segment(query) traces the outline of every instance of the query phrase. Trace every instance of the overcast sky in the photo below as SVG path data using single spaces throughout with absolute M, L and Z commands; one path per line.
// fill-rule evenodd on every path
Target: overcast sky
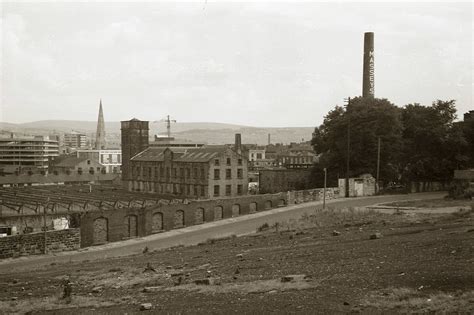
M 362 77 L 363 32 L 375 31 L 375 97 L 387 98 L 399 106 L 416 102 L 429 105 L 435 99 L 457 99 L 458 116 L 473 108 L 472 3 L 458 3 L 329 3 L 273 3 L 269 2 L 221 3 L 200 1 L 194 3 L 78 2 L 2 3 L 1 26 L 2 34 L 0 122 L 25 122 L 50 119 L 97 120 L 99 98 L 103 101 L 105 121 L 127 120 L 134 117 L 147 120 L 159 120 L 169 114 L 180 122 L 222 122 L 258 126 L 315 126 L 321 124 L 324 115 L 337 104 L 342 105 L 344 97 L 361 95 Z

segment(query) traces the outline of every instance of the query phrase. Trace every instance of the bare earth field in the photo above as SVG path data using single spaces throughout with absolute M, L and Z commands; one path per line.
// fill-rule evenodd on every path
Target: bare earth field
M 52 264 L 46 268 L 0 275 L 0 312 L 7 314 L 15 313 L 48 314 L 96 314 L 171 313 L 195 314 L 264 313 L 304 313 L 308 314 L 357 313 L 474 313 L 474 211 L 464 211 L 452 214 L 384 214 L 375 212 L 332 209 L 328 211 L 316 211 L 297 220 L 268 227 L 264 226 L 254 235 L 209 240 L 197 246 L 181 247 L 152 252 L 144 250 L 143 254 L 113 259 Z M 72 282 L 72 296 L 70 300 L 61 298 L 66 277 Z M 151 310 L 140 311 L 141 303 L 151 303 Z M 380 238 L 370 239 L 375 232 Z M 286 275 L 302 275 L 283 279 Z

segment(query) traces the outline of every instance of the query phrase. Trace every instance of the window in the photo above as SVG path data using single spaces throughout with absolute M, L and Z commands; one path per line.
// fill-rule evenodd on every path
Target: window
M 190 195 L 191 193 L 191 185 L 187 185 L 187 195 Z
M 243 177 L 243 170 L 241 169 L 237 169 L 237 177 L 238 179 L 242 179 Z
M 231 194 L 231 185 L 226 185 L 226 196 L 230 196 Z
M 220 165 L 220 163 L 219 159 L 215 159 L 214 162 L 215 165 L 218 166 Z
M 190 178 L 191 176 L 190 177 L 191 172 L 190 168 L 187 168 L 186 171 L 186 178 Z
M 159 175 L 158 171 L 158 167 L 155 167 L 154 169 L 155 175 L 154 175 L 156 179 Z
M 198 185 L 195 185 L 194 188 L 194 195 L 196 196 L 200 195 L 198 193 Z
M 175 178 L 177 177 L 177 169 L 176 168 L 172 168 L 172 177 Z
M 220 188 L 219 185 L 215 185 L 214 188 L 214 196 L 219 196 L 220 193 L 219 188 Z
M 200 177 L 201 179 L 205 179 L 205 172 L 204 168 L 201 168 L 200 170 L 201 176 Z
M 87 165 L 90 165 L 91 163 L 91 161 L 89 160 L 87 160 Z
M 160 177 L 164 177 L 164 168 L 162 167 L 160 167 Z
M 148 177 L 151 178 L 152 176 L 152 169 L 150 166 L 148 169 Z
M 238 165 L 241 166 L 242 164 L 242 159 L 238 159 Z
M 237 184 L 237 193 L 238 195 L 242 195 L 242 188 L 243 186 L 239 184 L 238 186 Z
M 180 178 L 184 179 L 182 178 L 184 178 L 185 171 L 184 173 L 184 168 L 180 168 Z
M 220 169 L 214 169 L 214 179 L 216 180 L 220 179 Z
M 201 196 L 205 196 L 205 187 L 203 184 L 201 187 Z
M 194 177 L 196 180 L 198 177 L 198 169 L 196 168 L 193 169 Z
M 262 154 L 261 153 L 257 153 L 257 159 L 262 159 Z
M 231 179 L 231 169 L 226 169 L 226 179 Z
M 228 158 L 226 160 L 226 165 L 230 166 L 231 164 L 231 160 L 232 159 Z

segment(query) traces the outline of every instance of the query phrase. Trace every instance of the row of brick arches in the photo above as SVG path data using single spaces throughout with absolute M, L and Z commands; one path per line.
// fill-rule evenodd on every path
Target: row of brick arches
M 173 222 L 173 227 L 174 229 L 197 224 L 201 224 L 205 222 L 220 220 L 224 218 L 224 211 L 223 207 L 218 205 L 213 208 L 211 213 L 207 213 L 214 216 L 208 219 L 205 208 L 196 208 L 194 215 L 193 222 L 185 222 L 185 215 L 184 210 L 178 210 L 174 213 Z M 108 242 L 108 218 L 100 217 L 94 220 L 93 225 L 93 240 L 94 244 L 102 244 Z M 123 235 L 127 238 L 138 237 L 138 219 L 137 215 L 129 215 L 124 218 L 124 226 L 125 230 Z M 151 223 L 152 233 L 160 232 L 165 230 L 164 215 L 162 212 L 156 212 L 152 214 L 152 221 Z M 231 217 L 239 217 L 242 213 L 240 204 L 233 204 L 231 210 Z M 255 201 L 249 204 L 249 209 L 248 213 L 255 213 L 259 211 L 258 205 Z M 264 210 L 271 209 L 273 206 L 272 201 L 268 200 L 264 204 Z M 278 200 L 278 206 L 285 206 L 286 204 L 285 199 Z

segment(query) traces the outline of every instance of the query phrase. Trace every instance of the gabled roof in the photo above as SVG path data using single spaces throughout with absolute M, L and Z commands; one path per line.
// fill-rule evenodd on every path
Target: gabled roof
M 87 158 L 68 157 L 63 159 L 53 166 L 58 167 L 74 167 L 83 162 L 87 160 Z
M 173 161 L 180 162 L 208 162 L 213 159 L 219 156 L 227 150 L 231 150 L 225 146 L 208 146 L 200 148 L 172 148 L 150 147 L 141 152 L 130 159 L 136 161 L 164 161 L 165 151 L 168 150 L 173 153 Z

